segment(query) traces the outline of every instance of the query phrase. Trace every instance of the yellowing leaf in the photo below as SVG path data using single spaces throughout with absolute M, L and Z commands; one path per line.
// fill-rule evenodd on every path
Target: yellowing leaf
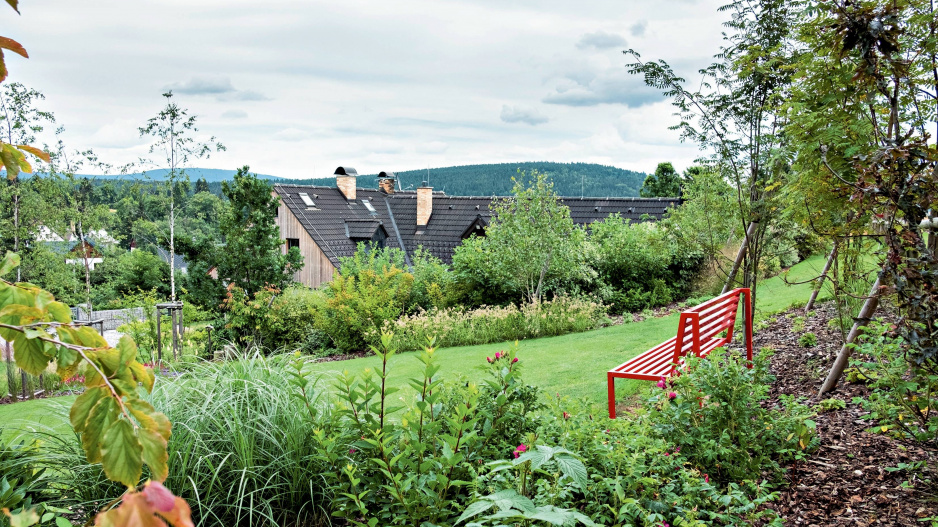
M 46 355 L 47 349 L 53 349 L 49 344 L 37 339 L 28 339 L 25 334 L 20 334 L 13 340 L 14 358 L 17 365 L 31 375 L 39 375 L 45 371 L 51 359 L 51 356 Z
M 40 517 L 34 509 L 28 509 L 19 511 L 15 513 L 10 513 L 9 509 L 3 508 L 2 510 L 3 514 L 7 516 L 11 527 L 28 527 L 39 523 Z
M 102 463 L 106 476 L 111 480 L 123 483 L 129 487 L 136 486 L 139 482 L 142 472 L 142 446 L 134 432 L 133 424 L 128 419 L 118 419 L 109 425 L 103 436 L 101 448 L 102 454 Z
M 101 440 L 105 432 L 116 419 L 120 408 L 109 393 L 100 400 L 91 410 L 84 429 L 82 433 L 82 446 L 85 451 L 87 460 L 91 463 L 96 463 L 101 462 Z
M 138 438 L 142 448 L 142 459 L 150 468 L 151 474 L 153 479 L 161 482 L 165 480 L 168 475 L 168 463 L 167 442 L 160 434 L 153 431 L 142 428 L 138 430 Z
M 16 145 L 16 148 L 29 153 L 48 163 L 51 162 L 50 154 L 40 149 L 27 145 Z
M 7 3 L 18 13 L 19 13 L 18 8 L 18 0 L 6 0 Z
M 155 516 L 152 507 L 141 493 L 132 492 L 124 495 L 119 506 L 104 513 L 99 514 L 95 519 L 95 525 L 102 527 L 166 527 L 166 523 Z
M 69 416 L 71 425 L 77 433 L 83 433 L 92 408 L 100 401 L 102 397 L 108 396 L 107 389 L 103 387 L 95 387 L 84 390 L 86 391 L 78 396 L 70 409 Z
M 3 276 L 9 273 L 18 266 L 20 265 L 20 258 L 18 254 L 8 251 L 0 264 L 0 276 Z
M 5 37 L 0 36 L 0 48 L 7 49 L 16 53 L 20 55 L 25 58 L 28 58 L 28 54 L 21 44 L 12 39 Z M 10 0 L 7 0 L 8 4 Z

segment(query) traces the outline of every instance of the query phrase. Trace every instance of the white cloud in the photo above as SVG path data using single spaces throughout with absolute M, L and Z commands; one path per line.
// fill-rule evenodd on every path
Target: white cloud
M 503 105 L 500 116 L 501 120 L 506 123 L 523 123 L 534 126 L 535 125 L 547 123 L 550 119 L 535 108 L 516 106 Z
M 244 119 L 248 118 L 248 114 L 244 110 L 236 109 L 228 110 L 221 114 L 221 118 L 226 119 Z
M 717 0 L 682 1 L 677 9 L 641 0 L 549 0 L 506 2 L 487 0 L 403 0 L 385 5 L 367 0 L 274 0 L 261 4 L 247 0 L 151 1 L 96 0 L 94 17 L 87 17 L 83 4 L 68 0 L 48 0 L 25 5 L 22 16 L 10 18 L 8 31 L 30 51 L 31 60 L 10 59 L 11 79 L 44 92 L 44 104 L 67 129 L 69 148 L 95 148 L 105 161 L 119 166 L 146 153 L 146 142 L 138 138 L 137 129 L 165 105 L 161 92 L 174 87 L 174 102 L 198 116 L 199 135 L 218 137 L 229 149 L 199 164 L 207 168 L 228 168 L 248 164 L 258 172 L 288 177 L 308 177 L 347 163 L 366 173 L 433 166 L 546 159 L 558 161 L 597 161 L 634 169 L 640 160 L 666 157 L 690 147 L 667 137 L 666 122 L 659 123 L 640 112 L 663 101 L 659 93 L 625 71 L 626 58 L 619 52 L 625 39 L 648 60 L 665 59 L 692 83 L 720 46 L 723 18 Z M 622 120 L 633 114 L 643 129 L 631 129 Z
M 594 48 L 599 49 L 622 48 L 627 46 L 626 40 L 620 35 L 612 33 L 608 33 L 603 31 L 598 31 L 590 33 L 584 34 L 576 45 L 581 49 Z

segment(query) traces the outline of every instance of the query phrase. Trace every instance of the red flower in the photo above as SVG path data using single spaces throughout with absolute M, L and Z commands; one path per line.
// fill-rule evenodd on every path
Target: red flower
M 570 418 L 570 414 L 569 413 L 564 411 L 563 413 L 563 417 L 564 419 L 568 419 Z
M 677 396 L 677 395 L 674 391 L 668 393 L 668 398 L 671 400 L 675 399 Z
M 657 382 L 657 386 L 662 389 L 664 389 L 666 386 L 666 381 L 665 377 L 661 377 L 659 381 Z
M 492 357 L 486 357 L 487 362 L 491 363 L 493 362 L 491 358 Z
M 517 361 L 519 360 L 517 357 L 513 359 L 512 362 L 513 363 L 519 362 Z

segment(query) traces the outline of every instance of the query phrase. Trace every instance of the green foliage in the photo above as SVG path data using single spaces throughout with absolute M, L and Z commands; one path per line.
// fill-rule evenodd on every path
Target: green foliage
M 640 192 L 641 197 L 651 198 L 658 197 L 681 197 L 683 180 L 670 162 L 663 162 L 658 164 L 654 173 L 646 177 Z
M 91 282 L 99 303 L 108 300 L 134 295 L 141 291 L 154 291 L 157 297 L 165 298 L 170 295 L 169 279 L 170 275 L 169 265 L 159 257 L 145 250 L 138 249 L 108 256 L 91 272 Z
M 611 310 L 616 313 L 631 312 L 667 304 L 687 293 L 702 259 L 699 253 L 687 251 L 681 247 L 667 231 L 651 223 L 630 223 L 614 215 L 592 224 L 589 240 L 589 264 L 597 272 L 599 280 L 608 290 L 604 292 L 601 286 L 600 293 L 604 300 L 611 304 Z
M 357 350 L 364 349 L 366 344 L 366 336 L 380 330 L 387 321 L 397 320 L 405 311 L 410 300 L 414 276 L 392 265 L 378 270 L 365 268 L 356 275 L 345 276 L 338 272 L 326 288 L 327 296 L 324 308 L 316 326 L 330 336 L 339 350 Z
M 29 504 L 41 497 L 41 492 L 46 488 L 44 483 L 46 469 L 37 467 L 35 462 L 37 445 L 20 442 L 0 444 L 0 509 L 16 510 L 22 507 L 28 508 Z
M 874 431 L 888 433 L 898 438 L 914 440 L 933 447 L 938 445 L 938 377 L 930 368 L 922 367 L 909 352 L 909 346 L 906 340 L 898 334 L 896 326 L 874 321 L 865 329 L 860 341 L 855 347 L 852 363 L 858 370 L 857 374 L 871 386 L 873 392 L 863 404 L 871 412 L 869 418 L 881 424 Z
M 514 178 L 519 171 L 527 173 L 538 172 L 546 174 L 554 184 L 558 194 L 564 196 L 638 196 L 646 174 L 610 166 L 587 163 L 521 162 L 514 163 L 486 164 L 436 168 L 431 169 L 431 182 L 435 188 L 443 190 L 449 195 L 460 196 L 507 196 L 512 194 Z M 395 172 L 403 189 L 414 188 L 428 178 L 426 169 Z M 358 186 L 366 188 L 377 188 L 377 175 L 359 175 Z M 333 185 L 334 179 L 295 180 L 294 184 Z
M 539 302 L 547 291 L 555 290 L 565 282 L 583 275 L 583 255 L 581 249 L 586 233 L 572 222 L 569 209 L 560 202 L 545 174 L 533 171 L 529 180 L 523 172 L 516 181 L 512 198 L 493 202 L 492 207 L 494 215 L 484 237 L 480 240 L 458 247 L 453 259 L 455 267 L 463 279 L 470 278 L 491 285 L 499 284 L 509 294 L 522 295 L 527 302 Z
M 220 278 L 252 294 L 267 286 L 283 289 L 292 282 L 292 275 L 302 269 L 303 263 L 299 250 L 294 248 L 284 253 L 276 216 L 279 199 L 272 194 L 272 185 L 249 172 L 249 167 L 245 166 L 239 170 L 231 184 L 224 182 L 222 186 L 223 193 L 229 201 L 220 221 L 220 230 L 225 239 L 225 246 L 214 255 L 214 263 Z
M 499 342 L 559 335 L 590 330 L 601 326 L 606 320 L 604 306 L 592 301 L 560 296 L 535 304 L 523 304 L 519 307 L 512 304 L 502 307 L 485 306 L 469 310 L 459 308 L 437 309 L 422 311 L 394 320 L 384 321 L 381 332 L 393 332 L 395 344 L 399 349 L 410 350 L 420 349 L 431 336 L 440 346 L 447 347 Z M 366 335 L 366 340 L 373 343 L 377 342 L 380 332 L 371 329 Z
M 812 332 L 808 332 L 801 335 L 798 340 L 800 346 L 807 348 L 817 346 L 817 339 L 816 335 Z
M 725 484 L 746 479 L 757 480 L 762 477 L 779 478 L 781 470 L 780 462 L 800 456 L 816 446 L 815 424 L 807 407 L 789 398 L 782 398 L 783 408 L 767 408 L 763 405 L 768 396 L 768 353 L 764 350 L 755 356 L 753 367 L 748 369 L 745 359 L 729 355 L 721 359 L 715 356 L 704 359 L 688 358 L 687 373 L 667 382 L 659 382 L 659 389 L 647 404 L 654 434 L 679 447 L 682 455 L 717 481 Z
M 321 318 L 326 302 L 326 293 L 322 290 L 312 290 L 302 285 L 295 284 L 282 291 L 269 287 L 255 293 L 250 297 L 238 288 L 231 288 L 225 304 L 228 315 L 227 328 L 231 330 L 233 336 L 239 343 L 256 345 L 271 350 L 284 350 L 291 351 L 301 348 L 308 352 L 317 352 L 323 348 L 329 347 L 328 339 L 323 339 L 315 324 Z M 319 342 L 309 341 L 310 335 L 319 335 Z

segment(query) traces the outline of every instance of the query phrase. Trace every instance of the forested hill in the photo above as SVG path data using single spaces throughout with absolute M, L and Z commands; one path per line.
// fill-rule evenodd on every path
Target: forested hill
M 512 177 L 518 176 L 518 171 L 530 172 L 535 169 L 549 174 L 555 185 L 555 192 L 562 196 L 611 196 L 622 197 L 637 196 L 647 174 L 604 165 L 585 163 L 522 162 L 511 163 L 472 165 L 436 168 L 425 169 L 396 172 L 402 189 L 414 189 L 429 179 L 429 184 L 436 190 L 444 191 L 448 195 L 480 196 L 509 195 L 513 186 Z M 302 180 L 290 180 L 291 184 L 335 185 L 333 177 Z M 358 186 L 364 188 L 377 188 L 377 176 L 373 175 L 359 175 Z

